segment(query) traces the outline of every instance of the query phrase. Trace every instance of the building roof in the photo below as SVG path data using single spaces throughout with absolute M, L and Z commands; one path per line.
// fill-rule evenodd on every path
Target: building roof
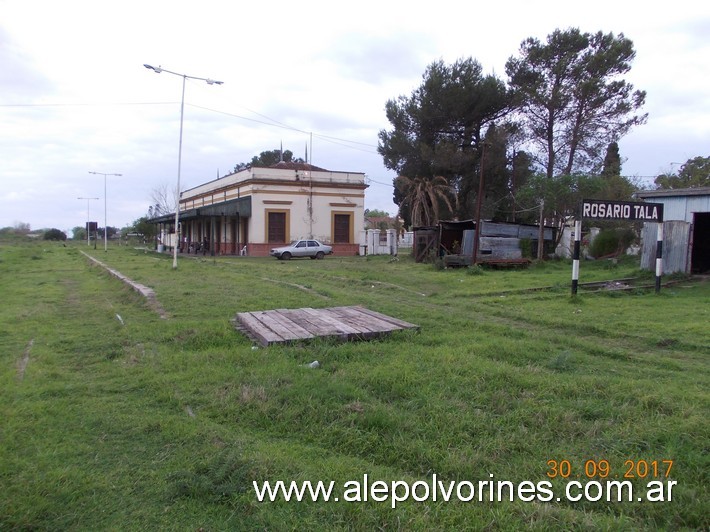
M 293 170 L 312 171 L 328 171 L 328 170 L 318 167 L 308 163 L 292 162 L 280 161 L 277 163 L 269 166 L 268 168 L 281 169 Z
M 701 196 L 710 195 L 710 187 L 695 187 L 697 188 L 674 189 L 663 189 L 640 191 L 635 193 L 635 196 L 642 198 L 677 197 L 696 196 Z

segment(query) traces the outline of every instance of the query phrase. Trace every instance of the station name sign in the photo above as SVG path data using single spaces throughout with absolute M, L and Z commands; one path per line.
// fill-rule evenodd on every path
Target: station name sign
M 663 204 L 640 202 L 630 202 L 595 200 L 582 200 L 581 217 L 608 220 L 644 221 L 653 222 L 663 222 Z

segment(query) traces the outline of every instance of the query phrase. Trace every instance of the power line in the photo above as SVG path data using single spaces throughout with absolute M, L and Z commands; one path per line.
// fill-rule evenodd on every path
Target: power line
M 268 126 L 275 127 L 313 136 L 327 142 L 373 155 L 378 153 L 353 146 L 357 145 L 377 150 L 378 146 L 366 143 L 326 135 L 304 130 L 281 122 L 259 112 L 246 108 L 246 110 L 268 120 L 268 122 L 236 114 L 186 102 L 186 105 L 199 109 Z M 180 102 L 104 102 L 102 103 L 44 103 L 22 104 L 0 104 L 1 108 L 44 107 L 84 107 L 117 106 L 170 105 L 178 104 Z M 642 179 L 656 179 L 660 175 L 627 175 L 619 177 Z M 391 185 L 371 180 L 371 182 L 387 186 Z
M 229 112 L 203 106 L 187 103 L 185 104 L 191 107 L 264 125 L 280 128 L 305 134 L 310 134 L 322 140 L 367 153 L 376 155 L 376 152 L 359 148 L 353 145 L 362 146 L 368 148 L 377 149 L 376 145 L 327 135 L 304 130 L 281 122 L 265 115 L 247 108 L 247 110 L 267 120 L 269 122 Z M 179 104 L 179 102 L 104 102 L 102 103 L 43 103 L 21 104 L 0 104 L 0 107 L 9 108 L 37 107 L 41 108 L 58 107 L 85 107 L 118 106 L 167 105 Z
M 385 186 L 388 186 L 394 188 L 394 184 L 392 183 L 385 183 L 378 181 L 372 179 L 368 177 L 368 181 L 374 183 Z
M 192 107 L 244 120 L 280 128 L 305 134 L 313 134 L 314 137 L 353 149 L 369 153 L 376 154 L 376 152 L 372 152 L 352 146 L 354 144 L 371 148 L 377 148 L 377 146 L 365 143 L 321 134 L 308 131 L 285 124 L 260 113 L 254 113 L 270 121 L 269 122 L 247 117 L 233 113 L 193 104 L 185 104 Z
M 88 107 L 111 106 L 122 106 L 145 105 L 171 105 L 178 104 L 181 102 L 104 102 L 100 103 L 45 103 L 23 104 L 0 104 L 0 107 L 10 108 L 11 107 Z

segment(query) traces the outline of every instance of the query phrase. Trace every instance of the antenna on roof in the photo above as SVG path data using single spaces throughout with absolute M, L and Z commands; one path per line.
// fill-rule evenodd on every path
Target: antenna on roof
M 283 156 L 283 144 L 281 140 L 280 151 L 280 162 L 282 162 L 284 161 Z
M 308 146 L 306 142 L 305 147 L 305 163 L 308 163 Z

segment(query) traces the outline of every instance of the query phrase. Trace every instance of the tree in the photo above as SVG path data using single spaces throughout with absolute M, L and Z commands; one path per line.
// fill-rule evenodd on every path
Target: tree
M 681 166 L 677 175 L 668 173 L 660 175 L 655 179 L 655 183 L 658 189 L 668 189 L 689 188 L 706 187 L 710 186 L 710 157 L 702 157 L 698 156 L 687 161 Z
M 509 182 L 510 197 L 504 201 L 511 214 L 512 221 L 517 222 L 521 220 L 521 212 L 519 212 L 519 208 L 517 196 L 519 190 L 524 189 L 531 177 L 535 174 L 534 170 L 533 157 L 527 152 L 522 150 L 512 152 L 511 159 L 510 184 Z
M 561 228 L 565 225 L 569 218 L 575 214 L 582 199 L 598 197 L 603 186 L 602 178 L 598 176 L 576 175 L 563 175 L 551 180 L 544 174 L 539 173 L 529 177 L 525 186 L 521 188 L 516 196 L 519 207 L 519 219 L 524 223 L 539 224 L 541 215 L 547 225 L 552 225 L 558 228 L 556 245 L 562 236 Z
M 510 161 L 508 157 L 508 130 L 504 127 L 498 127 L 492 123 L 487 130 L 485 135 L 478 179 L 476 179 L 476 187 L 479 179 L 483 178 L 484 189 L 481 204 L 481 219 L 506 219 L 506 214 L 511 214 L 508 200 L 510 196 L 511 174 Z M 478 190 L 476 190 L 471 199 L 478 195 Z M 467 208 L 466 212 L 474 212 L 472 208 Z
M 376 209 L 365 209 L 364 212 L 364 216 L 367 217 L 390 217 L 390 214 L 382 210 Z
M 146 241 L 150 241 L 154 239 L 157 234 L 157 225 L 149 222 L 149 218 L 144 216 L 135 220 L 127 229 L 126 227 L 127 232 L 136 233 L 144 235 Z
M 406 183 L 422 185 L 441 181 L 434 176 L 442 177 L 457 195 L 457 204 L 470 211 L 477 192 L 483 138 L 486 130 L 510 111 L 510 99 L 504 83 L 494 75 L 483 75 L 481 64 L 470 58 L 456 61 L 452 66 L 441 61 L 433 63 L 426 69 L 421 86 L 408 97 L 401 96 L 386 103 L 386 115 L 393 129 L 380 131 L 378 150 L 386 167 L 397 172 L 401 176 L 419 176 L 408 181 L 395 179 L 394 202 L 400 206 L 400 214 L 407 222 L 416 224 L 414 213 L 409 212 L 405 199 L 418 195 L 418 190 L 410 191 L 404 188 Z
M 72 236 L 73 240 L 86 240 L 87 238 L 87 232 L 86 227 L 76 226 L 72 229 Z
M 608 145 L 602 169 L 600 176 L 601 180 L 601 187 L 599 193 L 599 199 L 620 200 L 631 200 L 633 193 L 637 191 L 639 187 L 627 178 L 621 175 L 621 156 L 620 158 L 618 143 L 613 142 Z
M 621 158 L 619 152 L 619 147 L 617 142 L 611 142 L 607 147 L 607 149 L 603 164 L 601 176 L 607 178 L 621 175 Z
M 101 235 L 105 234 L 107 239 L 111 239 L 115 237 L 116 235 L 120 233 L 120 231 L 117 227 L 108 226 L 107 225 L 106 230 L 102 227 L 98 227 L 97 230 L 97 234 Z
M 442 176 L 437 176 L 433 178 L 421 177 L 410 178 L 405 176 L 398 176 L 395 180 L 395 187 L 399 189 L 402 194 L 404 204 L 408 206 L 410 212 L 412 226 L 431 226 L 439 222 L 442 203 L 449 211 L 453 211 L 451 200 L 452 190 L 447 180 Z
M 31 227 L 29 223 L 21 222 L 15 222 L 14 227 L 15 232 L 18 234 L 29 234 L 31 231 Z
M 177 199 L 178 196 L 175 189 L 164 183 L 152 188 L 151 195 L 152 204 L 149 207 L 149 217 L 157 217 L 174 213 L 178 202 Z
M 593 171 L 600 163 L 604 147 L 611 141 L 617 141 L 634 126 L 645 123 L 647 114 L 635 114 L 645 103 L 645 91 L 633 91 L 633 86 L 619 77 L 630 71 L 630 65 L 635 56 L 632 42 L 622 34 L 582 33 L 577 29 L 555 30 L 544 43 L 531 37 L 522 42 L 519 57 L 510 57 L 505 66 L 515 100 L 532 144 L 540 151 L 538 161 L 544 169 L 548 178 L 584 171 Z
M 234 170 L 235 173 L 254 166 L 259 167 L 269 167 L 274 165 L 281 161 L 297 163 L 305 163 L 305 160 L 301 158 L 294 158 L 292 150 L 275 149 L 270 151 L 262 151 L 259 155 L 253 157 L 250 163 L 239 163 L 235 165 Z
M 66 241 L 67 237 L 66 233 L 56 228 L 52 228 L 45 231 L 43 236 L 44 240 L 59 241 Z

